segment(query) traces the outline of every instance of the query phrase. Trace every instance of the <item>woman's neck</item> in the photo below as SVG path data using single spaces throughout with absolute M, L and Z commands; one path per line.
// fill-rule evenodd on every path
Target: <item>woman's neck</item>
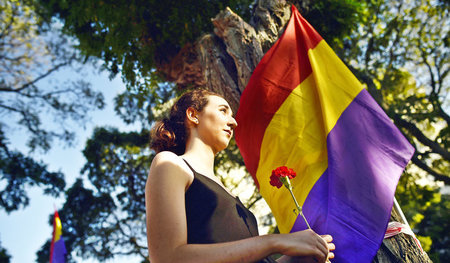
M 192 165 L 199 172 L 206 175 L 214 176 L 214 163 L 215 153 L 211 147 L 205 144 L 199 139 L 194 139 L 189 141 L 186 145 L 186 152 L 181 156 Z

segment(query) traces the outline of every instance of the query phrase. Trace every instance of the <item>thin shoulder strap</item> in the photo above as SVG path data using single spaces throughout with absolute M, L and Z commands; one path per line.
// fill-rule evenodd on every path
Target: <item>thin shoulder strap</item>
M 191 170 L 194 174 L 198 174 L 197 173 L 191 166 L 184 158 L 182 158 L 183 160 Z

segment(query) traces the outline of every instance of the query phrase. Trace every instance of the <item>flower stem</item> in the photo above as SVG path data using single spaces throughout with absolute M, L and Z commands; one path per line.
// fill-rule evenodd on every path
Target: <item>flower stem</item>
M 299 205 L 293 193 L 292 188 L 293 187 L 288 187 L 288 189 L 294 201 L 298 211 L 299 211 L 300 216 L 301 215 L 305 222 L 309 230 L 310 228 L 311 230 L 311 228 L 307 220 L 302 211 L 302 207 L 300 206 Z

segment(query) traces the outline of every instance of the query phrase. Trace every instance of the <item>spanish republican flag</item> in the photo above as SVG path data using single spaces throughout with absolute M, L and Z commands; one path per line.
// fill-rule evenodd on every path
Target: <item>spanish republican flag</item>
M 65 246 L 64 242 L 62 238 L 62 225 L 57 211 L 56 210 L 54 215 L 53 230 L 53 236 L 51 244 L 50 259 L 50 263 L 65 263 L 65 256 L 67 252 Z
M 414 149 L 360 83 L 321 37 L 293 6 L 291 18 L 283 34 L 262 59 L 254 71 L 241 97 L 237 118 L 236 140 L 247 167 L 272 211 L 281 232 L 285 233 L 306 229 L 305 222 L 293 212 L 295 206 L 288 189 L 270 186 L 269 179 L 272 170 L 280 166 L 286 166 L 295 170 L 298 176 L 292 180 L 294 193 L 313 230 L 320 234 L 333 234 L 336 249 L 334 262 L 371 262 L 380 246 L 389 220 L 395 191 L 400 175 L 412 156 Z

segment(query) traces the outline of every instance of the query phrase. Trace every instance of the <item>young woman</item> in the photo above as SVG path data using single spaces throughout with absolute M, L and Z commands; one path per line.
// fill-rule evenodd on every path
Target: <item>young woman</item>
M 150 261 L 154 263 L 167 262 L 274 262 L 269 256 L 276 253 L 287 255 L 280 258 L 278 262 L 323 262 L 335 256 L 329 251 L 335 249 L 330 235 L 320 236 L 309 230 L 288 234 L 258 235 L 256 220 L 252 213 L 243 206 L 241 202 L 228 191 L 214 174 L 214 158 L 217 153 L 227 147 L 237 124 L 227 101 L 216 94 L 203 90 L 196 90 L 183 95 L 172 108 L 169 117 L 156 124 L 152 131 L 152 147 L 157 153 L 152 162 L 146 186 L 147 237 Z

